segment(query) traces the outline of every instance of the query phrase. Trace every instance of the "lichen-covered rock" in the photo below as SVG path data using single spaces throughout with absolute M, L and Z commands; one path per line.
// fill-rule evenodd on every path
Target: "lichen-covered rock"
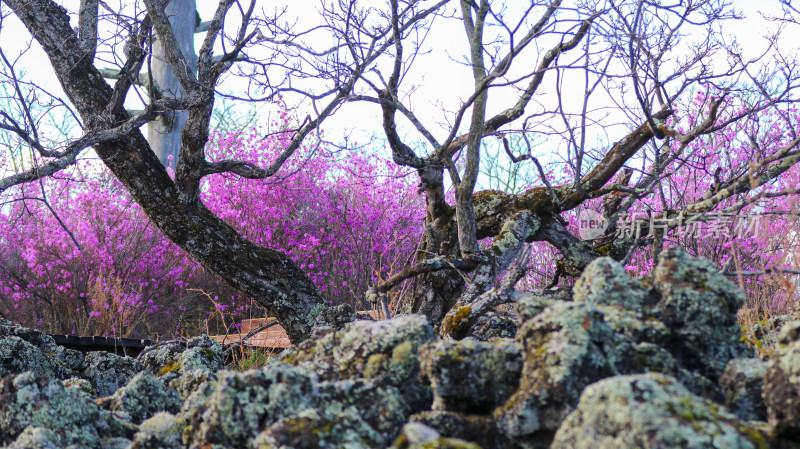
M 762 396 L 764 380 L 767 368 L 767 362 L 757 358 L 737 358 L 729 361 L 720 379 L 720 383 L 724 396 L 724 405 L 742 420 L 767 420 L 766 408 Z
M 42 350 L 19 337 L 13 336 L 0 338 L 0 377 L 10 374 L 19 374 L 23 372 L 30 371 L 39 376 L 46 376 L 63 379 L 69 376 L 69 371 L 54 360 L 46 355 Z
M 683 367 L 690 371 L 696 371 L 707 378 L 716 381 L 731 358 L 752 356 L 740 340 L 741 333 L 736 314 L 745 301 L 744 293 L 718 272 L 711 262 L 702 258 L 693 259 L 677 246 L 662 252 L 653 273 L 643 281 L 651 284 L 661 296 L 651 313 L 671 329 L 671 339 L 663 344 L 676 358 Z
M 424 345 L 420 350 L 421 377 L 430 383 L 434 398 L 432 409 L 437 410 L 447 410 L 477 414 L 488 414 L 498 405 L 502 403 L 517 389 L 522 368 L 521 346 L 513 341 L 480 342 L 472 337 L 458 341 L 438 341 Z
M 768 421 L 778 435 L 790 438 L 800 439 L 800 320 L 787 323 L 782 327 L 778 337 L 778 347 L 773 357 L 770 361 L 764 379 L 764 388 L 763 397 L 767 409 Z
M 501 304 L 487 310 L 479 316 L 474 321 L 466 333 L 465 337 L 471 337 L 481 341 L 489 341 L 499 339 L 514 338 L 518 329 L 520 322 L 516 304 Z
M 175 375 L 165 380 L 168 382 L 180 375 L 181 367 L 181 356 L 187 348 L 185 342 L 178 341 L 160 343 L 146 348 L 137 356 L 136 360 L 149 372 L 155 376 L 162 377 L 172 374 Z
M 193 394 L 198 391 L 207 391 L 208 387 L 212 387 L 216 385 L 217 377 L 217 373 L 215 372 L 198 369 L 183 372 L 180 377 L 174 379 L 169 383 L 169 387 L 177 391 L 181 398 L 184 401 Z
M 82 448 L 104 448 L 108 439 L 126 436 L 125 427 L 108 412 L 102 409 L 86 394 L 80 390 L 64 388 L 58 380 L 35 376 L 31 371 L 18 375 L 7 376 L 0 381 L 0 444 L 8 444 L 20 437 L 27 426 L 49 429 L 57 437 L 57 441 L 52 441 L 52 434 L 37 432 L 36 439 L 48 439 L 62 447 L 74 444 Z
M 213 372 L 224 369 L 224 361 L 223 348 L 219 343 L 205 335 L 201 335 L 185 342 L 177 341 L 159 345 L 155 347 L 146 348 L 137 358 L 147 371 L 168 383 L 177 378 L 184 372 L 198 369 Z
M 513 292 L 517 303 L 516 311 L 519 318 L 519 322 L 523 323 L 534 317 L 543 311 L 548 307 L 561 302 L 568 302 L 572 301 L 572 295 L 568 290 L 562 289 L 546 289 L 548 290 L 527 291 Z
M 577 281 L 573 289 L 574 293 L 573 300 L 577 302 L 588 302 L 593 304 L 619 306 L 627 310 L 641 313 L 649 295 L 640 281 L 633 279 L 629 276 L 622 265 L 609 257 L 602 257 L 590 263 Z
M 7 337 L 17 337 L 37 348 L 47 357 L 61 367 L 64 371 L 56 373 L 63 379 L 72 374 L 71 371 L 77 371 L 82 361 L 83 355 L 79 351 L 69 350 L 57 345 L 51 336 L 37 330 L 23 327 L 4 319 L 0 319 L 0 339 Z
M 403 428 L 402 432 L 390 449 L 426 449 L 430 448 L 447 449 L 482 449 L 477 444 L 464 441 L 460 439 L 443 437 L 434 429 L 418 422 L 407 423 Z
M 346 426 L 339 429 L 350 436 L 341 441 L 337 435 L 326 436 L 323 441 L 331 441 L 353 445 L 370 442 L 367 447 L 384 446 L 391 442 L 414 411 L 405 398 L 402 388 L 362 378 L 335 380 L 321 380 L 313 373 L 304 368 L 274 362 L 263 369 L 242 373 L 220 372 L 214 391 L 193 411 L 188 411 L 185 403 L 181 413 L 192 423 L 187 435 L 191 442 L 201 446 L 217 444 L 223 447 L 267 447 L 271 444 L 292 442 L 306 446 L 286 446 L 291 447 L 314 447 L 315 439 L 308 440 L 300 438 L 301 428 L 325 433 L 330 420 L 340 420 Z M 253 438 L 264 430 L 257 443 Z
M 206 335 L 202 335 L 191 339 L 187 342 L 187 349 L 181 356 L 181 372 L 196 370 L 203 370 L 212 372 L 216 372 L 224 368 L 225 362 L 222 345 Z
M 488 311 L 476 319 L 466 334 L 481 341 L 487 341 L 500 338 L 514 338 L 518 328 L 518 319 L 516 315 L 513 311 L 501 310 L 496 309 Z
M 134 376 L 127 385 L 117 390 L 111 398 L 103 403 L 120 419 L 138 424 L 158 412 L 166 411 L 174 413 L 178 412 L 182 404 L 177 392 L 167 388 L 163 382 L 144 370 Z
M 354 449 L 363 449 L 379 447 L 385 447 L 381 438 L 374 430 L 356 415 L 321 413 L 317 410 L 309 409 L 295 415 L 279 420 L 260 433 L 251 446 L 256 449 L 276 449 L 280 448 L 305 449 L 329 448 Z
M 95 396 L 95 392 L 91 384 L 88 380 L 79 378 L 70 378 L 62 381 L 62 385 L 66 388 L 72 388 L 79 389 L 91 396 Z
M 101 351 L 95 351 L 87 353 L 80 367 L 80 376 L 89 381 L 98 397 L 104 397 L 112 395 L 117 389 L 127 384 L 136 374 L 144 369 L 142 365 L 132 358 L 119 356 Z
M 357 314 L 349 304 L 342 304 L 340 305 L 323 308 L 317 316 L 314 324 L 312 328 L 312 338 L 315 338 L 328 332 L 342 329 L 348 323 L 360 320 L 371 320 L 371 316 L 364 316 Z
M 423 344 L 435 339 L 434 332 L 425 315 L 401 315 L 390 320 L 372 321 L 356 321 L 347 324 L 343 330 L 328 333 L 316 340 L 307 340 L 294 349 L 286 351 L 280 356 L 283 362 L 303 367 L 316 373 L 323 380 L 332 380 L 361 378 L 373 381 L 380 385 L 390 385 L 400 388 L 406 401 L 416 410 L 421 410 L 430 404 L 430 389 L 420 383 L 418 376 L 419 372 L 418 348 Z
M 381 385 L 373 381 L 360 379 L 354 380 L 344 380 L 328 382 L 321 382 L 315 387 L 319 397 L 317 401 L 318 407 L 328 414 L 332 413 L 340 415 L 348 414 L 357 416 L 378 433 L 381 441 L 388 443 L 394 438 L 399 430 L 408 420 L 413 411 L 404 398 L 401 389 L 388 385 Z
M 605 321 L 616 333 L 624 335 L 631 338 L 634 342 L 648 342 L 658 344 L 663 344 L 669 340 L 671 336 L 671 331 L 665 324 L 657 319 L 650 317 L 616 306 L 601 306 L 602 310 L 614 312 L 604 314 Z
M 183 401 L 180 414 L 189 418 L 197 411 L 204 407 L 208 398 L 212 395 L 215 390 L 217 383 L 217 374 L 213 372 L 201 370 L 193 370 L 184 373 L 178 378 L 171 381 L 169 387 L 177 391 Z
M 315 391 L 314 375 L 303 369 L 283 364 L 270 364 L 262 370 L 255 370 L 243 373 L 224 371 L 219 372 L 215 390 L 202 407 L 192 414 L 190 425 L 185 434 L 187 439 L 201 446 L 217 444 L 223 447 L 245 447 L 251 444 L 253 438 L 268 426 L 278 420 L 316 406 L 318 397 Z
M 754 429 L 746 426 L 728 411 L 706 399 L 693 394 L 672 377 L 652 373 L 641 375 L 618 376 L 600 381 L 588 387 L 583 393 L 577 408 L 564 422 L 556 433 L 551 449 L 626 449 L 635 447 L 657 449 L 689 448 L 698 449 L 759 449 L 768 447 L 764 436 Z
M 60 438 L 51 430 L 40 427 L 27 426 L 24 430 L 13 443 L 8 446 L 7 449 L 61 449 L 59 442 L 60 442 Z
M 489 416 L 467 415 L 455 412 L 445 411 L 428 411 L 411 416 L 409 421 L 423 424 L 432 428 L 445 437 L 457 438 L 474 443 L 483 448 L 500 449 L 516 447 L 498 428 L 493 418 Z
M 538 439 L 542 436 L 552 435 L 566 416 L 573 410 L 583 389 L 589 384 L 606 377 L 633 372 L 636 342 L 624 335 L 616 333 L 606 322 L 606 315 L 615 315 L 618 309 L 583 302 L 555 304 L 522 325 L 517 336 L 524 348 L 523 357 L 524 362 L 520 387 L 508 401 L 494 412 L 494 417 L 505 434 L 514 439 Z
M 157 449 L 178 448 L 183 447 L 182 438 L 182 433 L 185 423 L 172 414 L 164 412 L 159 412 L 143 422 L 142 422 L 133 438 L 132 444 L 128 449 Z

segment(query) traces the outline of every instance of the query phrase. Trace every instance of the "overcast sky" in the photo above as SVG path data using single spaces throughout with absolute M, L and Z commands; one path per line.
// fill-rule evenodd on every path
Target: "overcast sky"
M 404 85 L 415 84 L 416 90 L 408 104 L 421 119 L 441 139 L 448 130 L 443 109 L 453 111 L 472 91 L 472 82 L 468 69 L 451 62 L 464 48 L 464 30 L 457 21 L 446 22 L 440 21 L 427 40 L 430 53 L 420 56 Z M 765 30 L 769 30 L 774 24 L 763 19 L 757 11 L 761 10 L 771 14 L 778 14 L 780 9 L 778 0 L 735 0 L 734 7 L 745 15 L 746 19 L 725 24 L 725 32 L 737 39 L 749 54 L 756 54 L 767 45 L 761 35 Z M 372 133 L 382 136 L 378 107 L 373 104 L 346 105 L 338 114 L 326 121 L 327 138 L 335 139 L 355 130 L 356 137 Z M 19 57 L 20 63 L 25 69 L 24 79 L 37 82 L 54 92 L 61 92 L 46 57 L 37 44 L 33 43 L 32 47 Z M 0 31 L 0 41 L 8 56 L 15 57 L 27 48 L 29 35 L 13 17 L 8 17 Z M 304 19 L 316 17 L 318 0 L 297 0 L 286 2 L 272 0 L 268 2 L 260 2 L 267 8 L 280 8 L 284 2 L 290 6 L 289 13 L 297 16 L 301 27 Z M 490 96 L 489 113 L 496 112 L 512 104 L 515 99 L 512 92 Z M 203 20 L 211 19 L 217 2 L 203 0 L 198 2 L 198 10 Z M 241 88 L 242 81 L 229 77 L 221 87 L 220 91 L 235 91 Z M 71 10 L 77 9 L 78 0 L 62 2 Z M 545 90 L 552 87 L 549 80 L 542 86 Z M 581 97 L 575 95 L 575 102 Z M 607 136 L 611 141 L 615 136 Z M 601 132 L 597 137 L 604 138 Z

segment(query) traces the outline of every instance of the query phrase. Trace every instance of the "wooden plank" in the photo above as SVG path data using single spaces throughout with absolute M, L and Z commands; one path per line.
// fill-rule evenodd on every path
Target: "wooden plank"
M 288 336 L 283 327 L 279 325 L 275 325 L 250 337 L 244 344 L 250 346 L 270 348 L 289 348 L 293 346 L 290 342 Z M 252 330 L 270 321 L 277 320 L 273 317 L 267 317 L 265 318 L 259 318 L 243 320 L 239 334 L 234 334 L 211 336 L 209 337 L 223 344 L 238 344 L 242 342 L 241 339 Z M 372 319 L 377 320 L 384 319 L 380 310 L 368 310 L 366 311 L 358 311 L 357 314 L 370 316 Z

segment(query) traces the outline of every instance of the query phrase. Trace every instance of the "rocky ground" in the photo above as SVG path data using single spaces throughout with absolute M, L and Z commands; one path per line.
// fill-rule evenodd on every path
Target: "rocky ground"
M 205 337 L 153 347 L 133 359 L 100 352 L 84 354 L 59 347 L 47 335 L 6 322 L 0 323 L 0 448 L 210 448 L 553 448 L 721 448 L 729 449 L 800 448 L 800 320 L 786 319 L 778 337 L 778 352 L 768 362 L 755 357 L 742 342 L 736 314 L 745 296 L 707 261 L 690 259 L 679 248 L 664 252 L 651 276 L 633 279 L 611 259 L 595 260 L 569 294 L 557 291 L 520 294 L 516 323 L 501 314 L 482 320 L 469 338 L 459 341 L 439 340 L 423 315 L 406 315 L 383 321 L 356 321 L 339 330 L 321 329 L 317 337 L 271 361 L 262 369 L 242 373 L 224 370 L 223 347 Z

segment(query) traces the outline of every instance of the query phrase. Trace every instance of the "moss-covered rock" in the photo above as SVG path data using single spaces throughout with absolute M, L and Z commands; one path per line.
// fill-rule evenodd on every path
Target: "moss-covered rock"
M 80 376 L 89 381 L 97 396 L 102 397 L 110 396 L 119 388 L 127 384 L 136 374 L 145 368 L 133 358 L 119 356 L 105 352 L 99 351 L 87 353 L 80 367 Z
M 524 439 L 537 439 L 555 431 L 563 420 L 574 408 L 583 389 L 591 383 L 609 376 L 631 372 L 634 368 L 635 341 L 615 332 L 606 322 L 606 315 L 615 315 L 616 309 L 584 303 L 557 303 L 522 325 L 517 336 L 524 348 L 520 387 L 509 400 L 493 413 L 502 431 L 511 438 Z
M 224 371 L 218 372 L 218 379 L 214 392 L 206 399 L 205 404 L 192 414 L 189 428 L 185 430 L 184 436 L 188 441 L 200 445 L 219 445 L 223 447 L 245 447 L 251 444 L 254 438 L 264 429 L 278 420 L 317 406 L 318 396 L 315 390 L 314 375 L 306 370 L 284 364 L 270 364 L 262 370 L 255 370 L 242 373 Z
M 210 395 L 217 381 L 217 373 L 210 371 L 197 369 L 183 372 L 180 377 L 173 379 L 168 386 L 177 392 L 183 401 L 186 401 L 189 397 L 198 392 L 206 392 L 205 396 Z
M 222 345 L 206 335 L 202 335 L 191 339 L 187 342 L 187 350 L 181 354 L 181 372 L 196 370 L 202 370 L 212 372 L 216 372 L 224 368 L 225 362 Z
M 741 331 L 736 314 L 745 301 L 745 294 L 716 270 L 711 262 L 703 258 L 693 259 L 677 246 L 662 252 L 653 273 L 645 281 L 651 284 L 660 296 L 652 312 L 653 316 L 668 326 L 671 331 L 670 340 L 662 343 L 675 357 L 683 367 L 690 371 L 695 371 L 714 382 L 718 380 L 730 358 L 753 356 L 740 340 Z
M 314 372 L 323 380 L 362 379 L 370 380 L 380 385 L 395 386 L 401 390 L 406 401 L 414 410 L 421 410 L 430 404 L 430 389 L 420 383 L 418 376 L 419 372 L 418 350 L 420 346 L 435 339 L 433 329 L 424 315 L 402 315 L 389 320 L 373 321 L 356 321 L 347 324 L 343 330 L 328 333 L 315 340 L 307 340 L 294 349 L 286 351 L 280 356 L 283 362 L 302 367 Z
M 545 290 L 515 292 L 515 296 L 517 300 L 516 310 L 520 323 L 527 321 L 542 312 L 547 308 L 557 303 L 563 302 L 572 301 L 572 295 L 567 289 L 549 289 Z
M 13 443 L 8 446 L 7 449 L 61 449 L 60 438 L 50 429 L 39 427 L 28 426 L 24 430 Z
M 777 434 L 785 438 L 800 439 L 800 321 L 790 321 L 782 327 L 778 337 L 778 348 L 769 363 L 764 379 L 764 388 L 763 397 L 767 409 L 768 421 Z
M 373 381 L 360 379 L 318 383 L 316 388 L 319 398 L 317 407 L 324 415 L 348 415 L 357 416 L 367 424 L 376 432 L 380 441 L 387 444 L 394 439 L 402 426 L 414 411 L 405 399 L 401 389 L 390 385 L 382 385 Z M 373 435 L 368 438 L 374 439 Z
M 490 342 L 481 342 L 471 337 L 458 341 L 439 341 L 423 345 L 420 350 L 421 378 L 430 383 L 434 398 L 433 410 L 447 410 L 477 414 L 488 414 L 498 405 L 503 403 L 517 389 L 522 366 L 521 345 L 509 340 L 501 340 Z
M 328 448 L 333 449 L 361 449 L 385 447 L 381 438 L 372 428 L 356 415 L 348 414 L 332 414 L 313 409 L 309 409 L 295 415 L 284 418 L 274 423 L 258 435 L 251 446 L 255 449 L 277 449 L 281 448 L 306 449 Z
M 135 375 L 127 385 L 117 390 L 111 398 L 103 403 L 118 418 L 138 424 L 158 412 L 164 411 L 177 413 L 181 407 L 182 402 L 177 392 L 167 388 L 163 381 L 144 371 Z
M 556 433 L 551 449 L 616 449 L 641 448 L 662 449 L 685 448 L 704 449 L 768 449 L 764 435 L 743 423 L 725 409 L 704 398 L 692 394 L 673 377 L 652 373 L 640 375 L 618 376 L 600 381 L 586 388 L 575 411 L 567 418 Z
M 634 312 L 642 312 L 648 298 L 648 292 L 639 281 L 631 278 L 626 272 L 623 266 L 609 257 L 602 257 L 590 263 L 576 283 L 573 289 L 574 293 L 573 300 L 577 302 L 589 302 L 594 304 L 618 306 Z
M 764 379 L 767 368 L 767 362 L 757 358 L 737 358 L 729 361 L 720 379 L 720 383 L 724 396 L 724 405 L 742 420 L 756 420 L 763 421 L 767 419 L 766 407 L 762 398 Z
M 71 371 L 75 371 L 79 369 L 83 356 L 80 352 L 64 348 L 57 345 L 52 337 L 40 331 L 23 327 L 4 319 L 0 319 L 0 339 L 7 337 L 18 337 L 38 349 L 55 363 L 65 370 L 57 373 L 62 380 L 72 374 Z
M 66 388 L 70 388 L 79 389 L 91 396 L 96 396 L 94 389 L 89 381 L 85 379 L 77 378 L 69 378 L 62 381 L 62 385 Z
M 482 449 L 477 444 L 468 442 L 460 439 L 443 437 L 434 429 L 418 422 L 412 422 L 404 426 L 400 435 L 390 449 Z
M 215 372 L 224 368 L 224 357 L 222 345 L 206 335 L 201 335 L 185 342 L 175 341 L 144 349 L 137 359 L 147 371 L 168 383 L 177 378 L 184 372 L 194 370 L 200 370 Z
M 491 416 L 479 415 L 469 415 L 448 411 L 427 411 L 411 416 L 410 421 L 423 424 L 436 430 L 442 437 L 457 438 L 474 443 L 483 448 L 500 449 L 509 449 L 516 446 L 502 433 Z
M 183 447 L 182 438 L 182 433 L 185 426 L 185 423 L 174 415 L 166 412 L 159 412 L 142 422 L 133 438 L 132 444 L 128 449 L 175 449 Z
M 182 368 L 181 361 L 181 356 L 187 348 L 185 342 L 175 341 L 174 342 L 164 343 L 151 347 L 145 348 L 136 358 L 137 362 L 146 370 L 157 377 L 164 378 L 168 382 L 175 378 L 179 377 Z
M 30 372 L 17 375 L 7 376 L 0 381 L 0 444 L 8 444 L 22 436 L 24 430 L 30 426 L 51 430 L 53 434 L 36 431 L 24 437 L 51 441 L 61 447 L 74 444 L 82 448 L 105 448 L 109 439 L 127 436 L 126 427 L 114 418 L 111 413 L 101 408 L 85 393 L 78 389 L 67 389 L 58 380 L 36 376 Z M 52 441 L 55 434 L 56 441 Z
M 39 376 L 47 376 L 62 379 L 69 377 L 69 371 L 52 358 L 47 356 L 42 350 L 19 337 L 15 336 L 0 337 L 0 377 L 10 374 L 19 374 L 23 372 L 30 371 Z

